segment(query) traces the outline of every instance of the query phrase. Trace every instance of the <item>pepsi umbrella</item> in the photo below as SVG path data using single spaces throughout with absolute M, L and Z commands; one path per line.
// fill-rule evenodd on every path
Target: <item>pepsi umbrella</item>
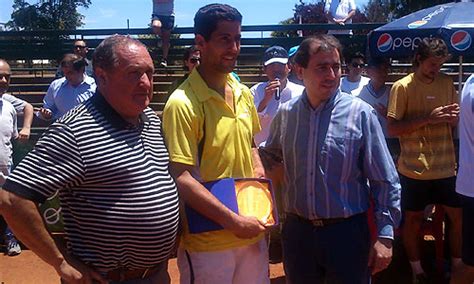
M 450 53 L 454 55 L 474 55 L 474 45 L 472 44 L 474 35 L 474 2 L 460 2 L 439 5 L 421 10 L 415 12 L 380 27 L 369 33 L 369 50 L 372 56 L 377 57 L 403 57 L 412 56 L 420 41 L 426 37 L 439 37 L 443 39 L 448 46 Z
M 474 56 L 474 47 L 472 38 L 474 37 L 474 2 L 458 2 L 439 5 L 417 11 L 401 18 L 384 25 L 370 32 L 368 36 L 368 45 L 371 56 L 376 57 L 392 57 L 392 58 L 413 56 L 415 50 L 418 46 L 418 44 L 423 38 L 436 37 L 442 38 L 446 43 L 451 54 L 459 56 L 459 89 L 461 89 L 462 81 L 462 67 L 463 55 L 469 55 Z

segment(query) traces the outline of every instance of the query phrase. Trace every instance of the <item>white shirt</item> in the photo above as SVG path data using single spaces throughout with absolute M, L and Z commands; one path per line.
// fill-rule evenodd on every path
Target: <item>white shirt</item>
M 460 141 L 459 152 L 459 170 L 457 175 L 456 190 L 458 193 L 469 197 L 474 197 L 474 183 L 472 180 L 472 175 L 474 172 L 474 75 L 471 75 L 466 82 L 463 89 L 460 102 L 460 110 L 461 108 L 459 123 L 459 135 Z
M 355 0 L 325 0 L 325 6 L 324 11 L 329 13 L 334 19 L 344 19 L 348 16 L 349 12 L 356 9 Z M 327 34 L 348 34 L 352 35 L 352 30 L 329 30 Z M 350 25 L 352 23 L 352 19 L 348 19 L 345 23 Z
M 340 89 L 342 90 L 340 91 L 350 94 L 354 96 L 358 96 L 363 87 L 371 80 L 367 77 L 363 76 L 362 75 L 360 80 L 355 82 L 353 82 L 349 81 L 347 76 L 345 76 L 341 78 Z
M 379 92 L 375 92 L 370 82 L 364 86 L 359 93 L 358 97 L 366 102 L 376 109 L 378 119 L 382 127 L 385 138 L 390 138 L 388 134 L 387 127 L 387 116 L 380 113 L 377 109 L 377 105 L 381 105 L 387 108 L 391 88 L 388 86 L 384 86 Z
M 299 85 L 287 80 L 286 86 L 280 93 L 280 100 L 277 100 L 273 97 L 268 103 L 266 107 L 263 111 L 258 113 L 262 130 L 257 134 L 256 134 L 254 138 L 256 146 L 265 146 L 269 133 L 271 123 L 281 105 L 286 102 L 296 97 L 301 95 L 304 89 L 304 86 Z M 265 97 L 265 89 L 269 82 L 262 82 L 253 86 L 250 90 L 254 97 L 254 102 L 257 109 L 260 103 Z
M 18 136 L 17 127 L 17 117 L 16 112 L 12 104 L 0 96 L 0 186 L 3 184 L 9 172 L 9 167 L 11 167 L 13 163 L 12 158 L 12 139 L 14 139 Z

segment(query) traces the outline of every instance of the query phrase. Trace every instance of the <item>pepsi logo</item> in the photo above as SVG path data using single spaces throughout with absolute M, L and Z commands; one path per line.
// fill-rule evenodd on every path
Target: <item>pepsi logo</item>
M 380 36 L 377 41 L 377 47 L 380 52 L 386 52 L 391 49 L 393 42 L 392 36 L 390 34 L 386 33 L 385 33 L 381 35 Z
M 424 25 L 429 22 L 426 20 L 420 20 L 413 22 L 408 25 L 408 28 L 411 29 L 415 29 L 420 27 Z
M 471 45 L 472 43 L 472 39 L 469 33 L 463 30 L 460 30 L 452 34 L 450 41 L 453 48 L 459 51 L 464 51 L 468 49 Z

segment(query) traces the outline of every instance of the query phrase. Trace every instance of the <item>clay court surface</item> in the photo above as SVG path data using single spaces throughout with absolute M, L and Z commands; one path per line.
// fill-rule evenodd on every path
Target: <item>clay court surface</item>
M 54 284 L 59 283 L 59 278 L 54 270 L 29 250 L 25 250 L 20 255 L 13 257 L 9 257 L 2 254 L 0 256 L 0 284 Z M 272 280 L 271 284 L 281 284 L 285 283 L 283 268 L 281 262 L 280 264 L 270 265 L 270 275 Z M 170 260 L 169 267 L 169 272 L 172 279 L 172 283 L 179 283 L 179 275 L 176 264 L 176 258 Z

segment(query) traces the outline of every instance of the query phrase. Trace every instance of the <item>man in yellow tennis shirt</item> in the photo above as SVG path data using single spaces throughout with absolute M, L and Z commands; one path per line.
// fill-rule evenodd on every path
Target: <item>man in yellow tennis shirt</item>
M 200 182 L 212 181 L 230 177 L 237 178 L 264 177 L 264 171 L 252 138 L 260 129 L 258 117 L 250 90 L 235 79 L 231 74 L 240 51 L 241 27 L 242 15 L 233 7 L 223 4 L 211 4 L 200 8 L 195 17 L 195 44 L 201 52 L 201 65 L 192 71 L 188 78 L 170 97 L 165 107 L 163 115 L 165 137 L 170 156 L 172 173 L 175 178 L 182 201 L 188 206 L 223 227 L 222 230 L 191 234 L 185 224 L 178 254 L 178 266 L 180 271 L 181 283 L 269 283 L 268 270 L 268 255 L 263 234 L 266 228 L 262 222 L 253 217 L 244 217 L 230 210 L 205 188 Z
M 462 217 L 459 198 L 455 190 L 455 170 L 456 164 L 452 132 L 458 121 L 459 111 L 458 98 L 451 78 L 444 74 L 439 73 L 441 67 L 449 57 L 447 46 L 443 40 L 436 38 L 429 38 L 420 42 L 414 58 L 415 72 L 410 74 L 394 83 L 389 98 L 387 127 L 389 136 L 399 136 L 401 151 L 398 161 L 398 168 L 402 190 L 402 209 L 405 216 L 405 222 L 402 229 L 403 240 L 413 273 L 413 283 L 427 283 L 427 277 L 420 263 L 419 235 L 423 218 L 423 209 L 430 204 L 442 204 L 451 222 L 449 233 L 450 247 L 452 258 L 452 263 L 454 270 L 461 262 L 461 222 Z

